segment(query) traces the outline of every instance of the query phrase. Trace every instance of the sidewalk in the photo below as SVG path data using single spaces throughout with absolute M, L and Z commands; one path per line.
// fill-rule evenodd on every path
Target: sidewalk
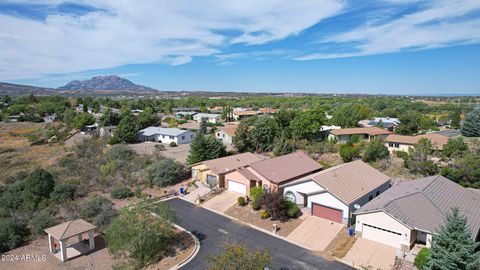
M 194 204 L 199 195 L 201 197 L 206 194 L 210 192 L 211 190 L 209 187 L 205 186 L 202 182 L 198 181 L 195 182 L 198 187 L 190 193 L 186 194 L 188 195 L 182 196 L 180 194 L 180 198 L 181 198 L 188 201 Z

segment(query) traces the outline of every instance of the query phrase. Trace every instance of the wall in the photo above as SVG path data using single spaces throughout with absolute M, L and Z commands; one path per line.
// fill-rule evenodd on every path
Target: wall
M 399 144 L 399 145 L 398 149 L 397 147 L 390 147 L 388 142 L 386 142 L 385 145 L 388 149 L 390 153 L 393 153 L 395 151 L 399 151 L 408 152 L 408 149 L 412 147 L 412 145 L 404 144 Z
M 295 195 L 296 200 L 296 204 L 304 206 L 302 205 L 306 202 L 304 202 L 304 196 L 298 193 L 298 191 L 302 192 L 303 193 L 308 193 L 325 190 L 313 181 L 311 179 L 310 181 L 301 183 L 295 185 L 284 187 L 284 194 L 288 191 L 292 191 Z
M 308 208 L 312 208 L 312 203 L 314 203 L 326 206 L 337 209 L 342 210 L 343 214 L 342 217 L 344 222 L 348 222 L 349 216 L 350 214 L 349 207 L 329 193 L 327 192 L 323 193 L 314 195 L 308 197 L 308 201 L 307 206 Z
M 219 131 L 216 131 L 215 135 L 217 139 L 221 140 L 226 143 L 233 144 L 233 138 L 229 135 L 225 133 L 221 130 L 217 130 Z
M 371 194 L 372 198 L 372 199 L 376 197 L 376 192 L 378 191 L 380 192 L 379 195 L 385 191 L 390 188 L 390 181 L 388 181 L 370 192 L 366 194 L 352 203 L 350 205 L 350 212 L 352 213 L 356 210 L 358 210 L 354 208 L 355 203 L 356 204 L 360 204 L 358 205 L 362 206 L 369 202 L 369 197 Z M 355 221 L 355 217 L 353 217 L 352 223 L 356 222 Z

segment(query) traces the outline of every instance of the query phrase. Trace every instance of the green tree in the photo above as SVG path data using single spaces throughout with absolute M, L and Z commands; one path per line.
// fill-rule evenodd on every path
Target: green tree
M 160 203 L 155 211 L 156 215 L 152 215 L 151 210 L 144 204 L 140 203 L 132 207 L 126 207 L 121 209 L 119 216 L 115 218 L 105 232 L 105 239 L 109 250 L 113 255 L 124 258 L 129 259 L 135 268 L 139 268 L 158 261 L 169 254 L 177 239 L 176 232 L 172 224 L 175 220 L 175 216 L 165 203 Z
M 170 185 L 175 184 L 184 180 L 187 176 L 186 170 L 182 164 L 172 159 L 168 158 L 162 158 L 164 159 L 157 160 L 151 164 L 146 168 L 147 176 L 150 185 L 155 185 L 160 187 L 164 187 Z
M 253 128 L 250 131 L 250 138 L 253 149 L 249 149 L 258 153 L 263 152 L 269 151 L 273 149 L 273 144 L 275 136 L 277 132 L 275 120 L 269 117 L 265 116 L 261 116 L 256 118 L 253 124 Z
M 73 119 L 73 125 L 76 129 L 80 129 L 87 125 L 91 125 L 95 123 L 95 119 L 93 115 L 89 113 L 80 113 L 82 114 L 77 114 Z
M 113 207 L 112 202 L 106 198 L 98 196 L 88 198 L 81 207 L 80 216 L 84 219 L 94 222 L 97 227 L 103 228 L 111 223 L 112 219 L 117 216 L 117 211 Z
M 298 112 L 297 110 L 287 110 L 283 109 L 276 112 L 273 116 L 273 117 L 277 125 L 277 129 L 280 130 L 285 133 L 285 134 L 287 138 L 291 138 L 291 129 L 290 125 L 293 120 L 297 116 Z
M 139 128 L 133 115 L 129 113 L 127 113 L 122 119 L 119 123 L 117 127 L 111 140 L 112 145 L 113 144 L 134 142 L 136 139 Z
M 15 248 L 19 246 L 23 243 L 25 238 L 27 235 L 27 231 L 25 223 L 20 220 L 15 219 L 11 218 L 6 218 L 0 217 L 0 251 L 2 253 Z
M 450 125 L 450 127 L 456 129 L 460 128 L 461 120 L 461 114 L 460 110 L 455 110 L 455 111 L 451 113 L 449 117 L 451 122 Z
M 457 159 L 441 170 L 441 174 L 449 179 L 458 183 L 464 186 L 468 186 L 476 188 L 480 188 L 480 156 L 472 153 L 468 153 L 463 156 Z
M 340 146 L 340 155 L 343 161 L 346 162 L 350 162 L 354 160 L 355 159 L 360 157 L 360 152 L 361 152 L 359 147 L 354 145 L 352 142 L 348 142 Z
M 202 118 L 200 123 L 198 133 L 201 134 L 199 133 L 203 134 L 207 134 L 208 123 L 206 118 Z
M 222 119 L 224 119 L 225 122 L 230 122 L 234 120 L 233 111 L 233 107 L 228 105 L 223 107 L 223 110 L 221 115 Z
M 120 121 L 120 117 L 118 113 L 116 113 L 109 109 L 107 109 L 107 111 L 101 116 L 100 121 L 101 125 L 104 126 L 114 126 L 118 125 Z
M 434 153 L 432 141 L 422 137 L 414 147 L 409 149 L 409 153 L 404 161 L 405 165 L 411 173 L 416 174 L 425 175 L 423 176 L 436 174 L 440 171 L 438 167 L 432 160 L 431 162 L 431 157 Z
M 190 146 L 190 150 L 187 159 L 188 164 L 192 164 L 207 160 L 213 159 L 225 156 L 227 154 L 225 145 L 219 140 L 214 137 L 209 135 L 205 135 L 201 132 L 197 132 L 197 134 Z
M 462 124 L 461 131 L 463 136 L 470 137 L 480 137 L 480 109 L 476 109 L 465 116 L 463 126 Z
M 442 153 L 444 156 L 449 158 L 453 156 L 462 156 L 469 150 L 468 145 L 464 142 L 463 138 L 452 138 L 448 140 L 447 144 L 444 145 Z
M 148 107 L 138 114 L 136 121 L 139 128 L 139 129 L 143 129 L 148 127 L 151 126 L 156 126 L 160 124 L 161 122 L 161 118 L 155 114 L 152 108 Z
M 414 264 L 419 270 L 423 270 L 426 266 L 428 263 L 428 262 L 430 255 L 430 249 L 425 247 L 426 248 L 422 248 L 418 254 L 416 256 L 414 260 Z
M 353 127 L 357 126 L 358 122 L 361 120 L 369 118 L 371 115 L 371 109 L 364 105 L 348 103 L 344 103 L 335 109 L 332 116 L 332 120 L 333 124 L 341 126 L 343 128 Z
M 389 156 L 389 152 L 383 140 L 375 139 L 370 142 L 369 142 L 365 148 L 362 159 L 366 162 L 370 162 L 385 158 Z
M 404 135 L 414 135 L 418 133 L 419 131 L 419 124 L 421 119 L 421 115 L 419 113 L 412 111 L 410 111 L 400 115 L 399 120 L 400 122 L 395 131 L 396 133 Z
M 317 137 L 321 130 L 321 126 L 327 122 L 324 111 L 316 109 L 312 110 L 304 111 L 298 113 L 298 114 L 291 122 L 290 127 L 292 131 L 292 135 L 294 139 L 304 139 L 311 140 Z
M 275 156 L 281 156 L 290 153 L 294 151 L 294 148 L 291 141 L 287 139 L 287 138 L 284 131 L 282 131 L 282 133 L 280 137 L 275 138 L 274 144 L 273 153 Z
M 49 227 L 55 225 L 55 221 L 53 217 L 50 213 L 43 211 L 38 214 L 32 218 L 29 222 L 33 235 L 37 236 L 41 236 L 45 233 L 44 230 Z
M 453 208 L 448 215 L 446 219 L 445 224 L 440 227 L 438 234 L 433 236 L 433 240 L 430 258 L 425 269 L 432 270 L 478 270 L 480 266 L 480 254 L 477 248 L 480 245 L 474 241 L 467 223 L 467 218 L 459 213 L 458 208 Z
M 208 268 L 210 270 L 236 270 L 240 269 L 245 270 L 258 270 L 267 268 L 271 262 L 271 258 L 267 250 L 253 250 L 244 245 L 238 244 L 227 244 L 225 247 L 223 252 L 215 256 L 209 256 L 208 259 L 211 264 Z
M 254 148 L 250 139 L 250 131 L 252 128 L 252 118 L 248 118 L 240 121 L 240 123 L 237 127 L 236 131 L 235 136 L 233 139 L 233 144 L 234 144 L 237 151 L 242 152 L 251 151 L 249 150 Z
M 46 201 L 50 197 L 50 193 L 54 190 L 55 183 L 54 178 L 48 171 L 38 168 L 32 171 L 25 181 L 25 188 L 23 191 L 23 198 L 24 208 L 30 210 L 35 210 L 42 201 Z
M 76 115 L 75 111 L 74 111 L 70 109 L 66 109 L 63 114 L 63 120 L 62 118 L 63 123 L 64 123 L 68 126 L 69 126 L 73 125 L 73 121 Z

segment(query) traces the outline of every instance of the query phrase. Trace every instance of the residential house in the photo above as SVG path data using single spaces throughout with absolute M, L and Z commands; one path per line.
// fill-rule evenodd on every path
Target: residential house
M 99 128 L 99 133 L 101 138 L 109 138 L 113 136 L 116 129 L 116 126 L 103 126 Z
M 376 127 L 356 127 L 358 128 L 353 128 L 337 129 L 331 130 L 328 136 L 328 140 L 335 140 L 339 143 L 346 143 L 351 137 L 355 135 L 359 137 L 361 141 L 370 141 L 375 138 L 384 139 L 387 135 L 392 134 L 392 132 Z
M 386 175 L 360 160 L 358 160 L 330 168 L 307 176 L 289 183 L 282 185 L 283 191 L 286 198 L 302 207 L 307 207 L 313 216 L 317 216 L 332 221 L 349 225 L 352 221 L 352 215 L 354 211 L 373 199 L 389 188 L 391 177 Z
M 189 112 L 181 111 L 183 112 L 178 112 L 174 114 L 175 118 L 178 119 L 192 119 L 195 114 L 197 114 L 197 112 Z
M 403 135 L 393 134 L 388 135 L 385 139 L 385 144 L 390 152 L 399 151 L 408 152 L 408 149 L 412 147 L 419 142 L 419 140 L 423 138 L 427 139 L 431 141 L 434 148 L 438 150 L 443 150 L 444 145 L 448 142 L 448 137 L 438 134 L 434 133 L 425 134 L 414 136 L 407 136 Z
M 43 117 L 44 122 L 47 123 L 51 123 L 55 121 L 56 119 L 56 115 L 54 114 L 52 115 L 47 115 Z
M 221 140 L 226 143 L 231 144 L 233 144 L 233 140 L 235 136 L 237 127 L 238 127 L 238 124 L 233 124 L 229 125 L 225 125 L 224 127 L 220 127 L 216 132 L 215 135 L 217 139 Z
M 328 137 L 331 131 L 331 130 L 340 129 L 341 129 L 341 126 L 331 125 L 322 125 L 321 127 L 320 134 L 319 138 L 322 140 L 328 140 Z
M 195 135 L 194 131 L 187 130 L 183 130 L 176 128 L 149 127 L 139 131 L 138 136 L 138 141 L 148 141 L 164 143 L 168 144 L 174 142 L 177 144 L 185 144 L 189 143 L 194 139 Z
M 226 187 L 229 190 L 237 192 L 241 194 L 249 194 L 251 188 L 257 186 L 262 187 L 265 191 L 270 192 L 281 191 L 280 186 L 310 174 L 320 171 L 323 167 L 317 162 L 304 153 L 299 151 L 297 152 L 253 163 L 245 166 L 239 167 L 234 171 L 230 172 L 225 175 Z
M 201 119 L 206 119 L 207 122 L 216 124 L 220 122 L 220 114 L 202 113 L 198 113 L 193 116 L 193 120 L 199 122 L 199 123 L 203 120 Z
M 210 113 L 217 114 L 221 114 L 223 111 L 223 107 L 219 106 L 214 106 L 216 107 L 209 108 L 208 110 Z
M 98 125 L 96 122 L 95 124 L 89 125 L 84 126 L 80 131 L 81 131 L 81 134 L 90 134 L 96 131 L 97 131 Z
M 436 134 L 444 136 L 449 138 L 453 138 L 458 137 L 462 135 L 460 130 L 452 129 L 441 129 L 440 131 L 432 132 L 432 134 Z
M 272 108 L 259 108 L 257 112 L 257 115 L 266 115 L 271 116 L 279 110 Z
M 174 114 L 178 112 L 200 112 L 200 107 L 179 107 L 175 108 L 172 108 L 172 113 L 174 113 Z
M 229 173 L 239 167 L 243 166 L 266 159 L 266 157 L 260 155 L 249 153 L 245 153 L 229 156 L 206 161 L 195 164 L 192 167 L 192 178 L 200 181 L 212 187 L 218 187 L 225 188 L 225 174 Z
M 364 127 L 377 127 L 381 126 L 385 129 L 393 132 L 400 122 L 401 121 L 397 118 L 383 117 L 377 117 L 373 119 L 362 120 L 358 122 L 359 126 Z
M 249 110 L 234 110 L 233 113 L 233 117 L 235 121 L 239 121 L 243 119 L 257 115 L 257 111 Z
M 357 234 L 363 238 L 371 240 L 406 251 L 410 250 L 416 242 L 430 247 L 432 243 L 432 236 L 444 223 L 447 215 L 452 208 L 458 208 L 461 214 L 466 216 L 468 226 L 474 240 L 479 241 L 480 217 L 480 194 L 457 184 L 442 176 L 431 176 L 425 178 L 398 183 L 356 211 L 356 224 L 355 229 Z

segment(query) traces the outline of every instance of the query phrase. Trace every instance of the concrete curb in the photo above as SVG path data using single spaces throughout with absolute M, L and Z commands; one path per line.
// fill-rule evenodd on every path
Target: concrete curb
M 198 238 L 192 233 L 184 228 L 176 224 L 173 224 L 176 228 L 183 231 L 188 233 L 194 239 L 195 243 L 195 248 L 193 252 L 182 262 L 171 268 L 169 269 L 171 270 L 175 270 L 179 269 L 190 262 L 198 253 L 200 249 L 200 242 Z
M 365 269 L 359 266 L 354 265 L 342 259 L 332 256 L 335 260 L 339 262 L 349 266 L 353 268 L 361 270 L 363 269 Z

